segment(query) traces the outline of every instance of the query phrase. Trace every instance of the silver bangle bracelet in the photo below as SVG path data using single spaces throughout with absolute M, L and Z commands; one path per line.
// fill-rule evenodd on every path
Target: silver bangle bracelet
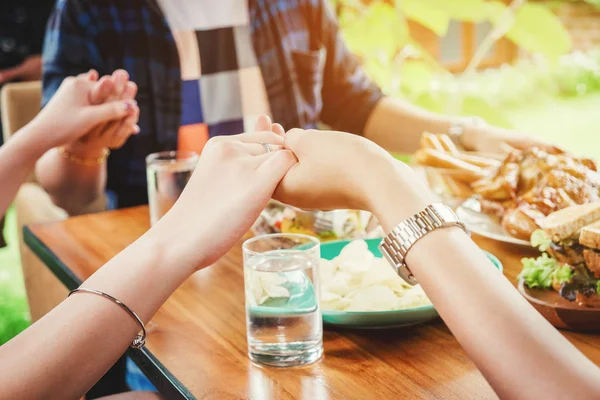
M 140 349 L 145 345 L 146 337 L 146 330 L 144 324 L 137 314 L 119 300 L 103 292 L 97 290 L 85 288 L 77 288 L 69 293 L 68 297 L 75 293 L 89 293 L 101 296 L 110 300 L 120 306 L 124 310 L 133 318 L 137 321 L 141 328 L 142 333 L 140 334 L 138 333 L 130 346 L 131 347 L 136 349 Z

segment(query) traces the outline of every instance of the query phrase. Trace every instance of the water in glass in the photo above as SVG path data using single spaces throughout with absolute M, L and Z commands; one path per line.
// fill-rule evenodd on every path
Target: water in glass
M 322 356 L 322 320 L 318 300 L 318 286 L 317 271 L 319 259 L 317 247 L 315 256 L 315 251 L 303 253 L 284 250 L 274 250 L 247 257 L 245 264 L 245 277 L 249 357 L 254 361 L 263 364 L 281 367 L 303 365 L 314 362 Z

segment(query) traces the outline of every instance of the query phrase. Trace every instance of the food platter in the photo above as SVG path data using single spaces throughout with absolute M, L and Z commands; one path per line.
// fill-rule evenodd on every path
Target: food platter
M 498 221 L 494 218 L 482 212 L 480 206 L 479 201 L 475 198 L 470 198 L 457 207 L 456 213 L 459 218 L 467 227 L 469 231 L 480 236 L 505 243 L 531 247 L 531 242 L 516 238 L 507 233 Z
M 560 329 L 565 329 L 577 331 L 600 331 L 600 308 L 582 308 L 572 304 L 563 298 L 555 291 L 536 289 L 532 289 L 526 286 L 521 279 L 518 286 L 519 291 L 538 312 L 554 326 Z
M 323 320 L 326 325 L 346 328 L 361 329 L 382 329 L 415 325 L 422 324 L 437 318 L 438 314 L 432 305 L 404 309 L 384 311 L 338 311 L 322 309 Z M 342 250 L 350 241 L 346 240 L 321 243 L 321 258 L 328 260 L 332 260 L 340 254 Z M 381 238 L 366 240 L 370 252 L 376 257 L 382 257 L 378 248 Z M 502 270 L 502 264 L 496 257 L 489 253 L 485 252 L 488 257 L 497 269 Z
M 540 228 L 546 216 L 556 211 L 578 205 L 588 204 L 600 201 L 600 174 L 594 160 L 574 156 L 559 148 L 547 146 L 513 149 L 500 160 L 484 155 L 474 155 L 457 148 L 447 135 L 424 133 L 421 139 L 421 147 L 415 154 L 416 163 L 426 171 L 429 185 L 434 192 L 444 194 L 441 199 L 451 206 L 455 206 L 450 200 L 461 200 L 457 213 L 473 233 L 506 243 L 526 245 L 532 234 Z

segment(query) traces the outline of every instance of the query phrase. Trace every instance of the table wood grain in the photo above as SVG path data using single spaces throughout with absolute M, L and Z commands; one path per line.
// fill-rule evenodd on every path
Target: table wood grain
M 146 348 L 141 351 L 132 350 L 131 355 L 167 398 L 228 399 L 381 399 L 400 398 L 423 399 L 490 399 L 497 397 L 441 320 L 417 327 L 376 331 L 343 330 L 326 327 L 324 335 L 325 355 L 321 361 L 311 366 L 289 369 L 264 368 L 250 363 L 247 352 L 241 248 L 239 244 L 214 265 L 195 274 L 171 296 L 151 321 Z M 25 227 L 25 241 L 71 290 L 150 228 L 147 206 L 128 209 L 76 217 L 60 222 Z M 534 256 L 536 252 L 475 237 L 480 246 L 498 257 L 504 265 L 505 274 L 514 284 L 520 268 L 520 259 L 524 256 Z M 600 366 L 600 335 L 564 333 L 567 338 L 596 363 Z

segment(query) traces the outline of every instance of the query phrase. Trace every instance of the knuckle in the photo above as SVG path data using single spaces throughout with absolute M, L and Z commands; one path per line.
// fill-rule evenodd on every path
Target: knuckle
M 307 131 L 299 128 L 294 128 L 286 133 L 284 140 L 285 146 L 289 148 L 296 148 L 304 142 L 306 137 Z
M 205 147 L 214 154 L 221 157 L 226 157 L 234 153 L 237 146 L 235 142 L 231 140 L 227 140 L 224 138 L 216 137 L 210 139 L 207 143 Z

